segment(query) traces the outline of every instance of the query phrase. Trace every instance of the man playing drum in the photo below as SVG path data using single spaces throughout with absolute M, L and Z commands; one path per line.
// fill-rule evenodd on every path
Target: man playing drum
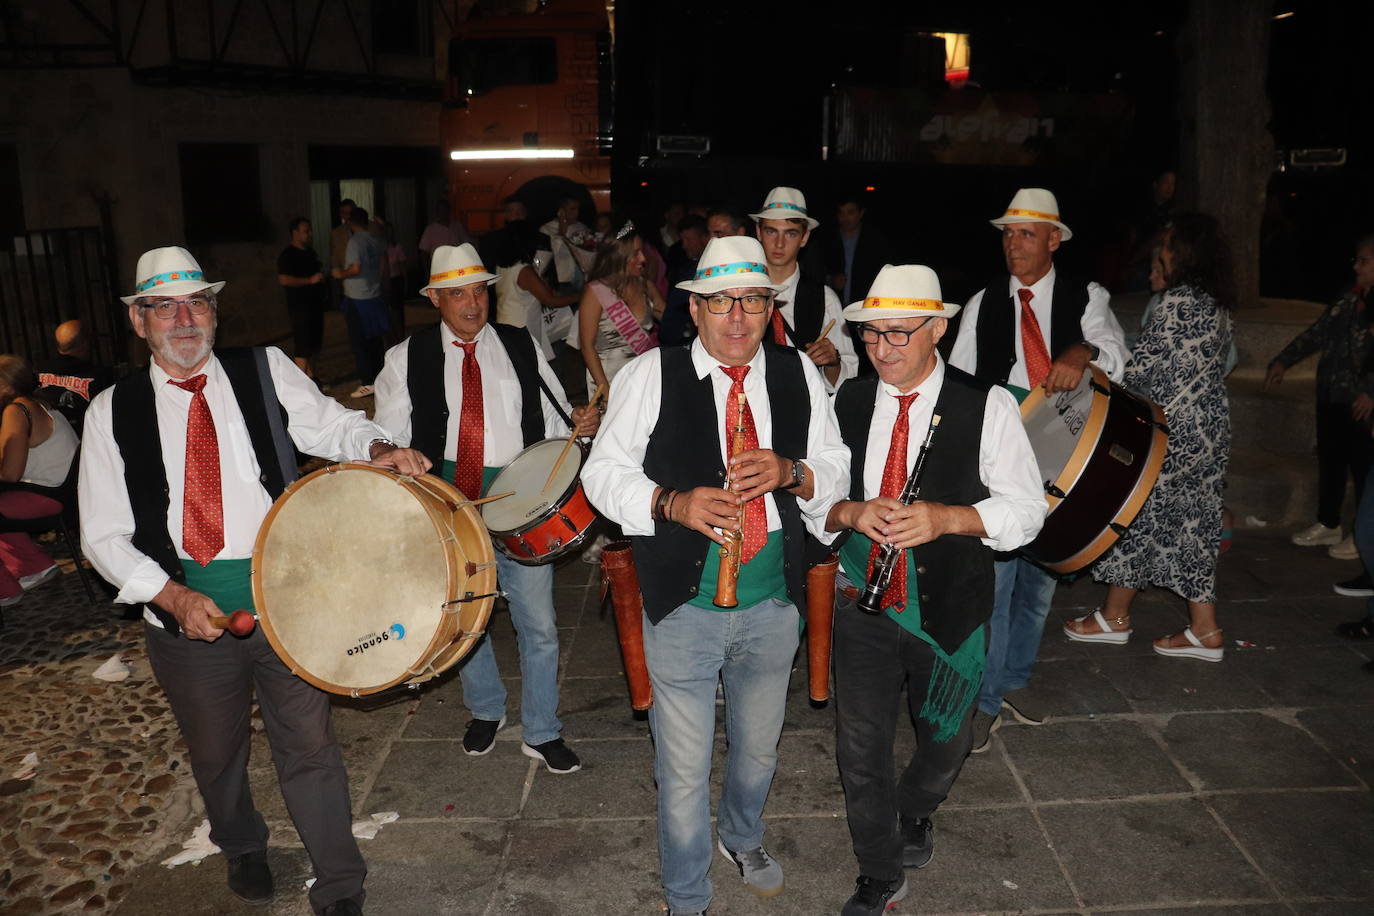
M 755 238 L 732 236 L 709 241 L 693 278 L 678 285 L 692 293 L 689 307 L 699 335 L 690 347 L 653 349 L 624 367 L 582 478 L 591 499 L 631 540 L 644 600 L 643 645 L 654 697 L 650 718 L 655 740 L 661 880 L 673 916 L 703 913 L 712 900 L 710 782 L 718 680 L 724 683 L 727 752 L 726 771 L 717 821 L 720 853 L 736 865 L 753 894 L 767 897 L 783 891 L 783 868 L 764 850 L 762 814 L 775 769 L 789 677 L 799 635 L 798 607 L 803 607 L 805 531 L 828 541 L 823 524 L 830 505 L 846 491 L 848 462 L 820 374 L 799 351 L 763 343 L 779 285 L 768 276 L 763 249 Z M 722 530 L 743 528 L 737 564 L 721 557 Z M 717 607 L 718 579 L 730 580 L 737 571 L 735 595 Z
M 366 868 L 351 832 L 350 798 L 342 754 L 334 737 L 327 695 L 291 674 L 258 629 L 246 638 L 226 637 L 213 620 L 238 609 L 253 609 L 249 569 L 260 524 L 296 471 L 293 448 L 336 461 L 367 459 L 410 475 L 423 473 L 429 464 L 419 452 L 398 448 L 364 415 L 320 394 L 314 383 L 277 348 L 214 352 L 219 282 L 207 282 L 195 259 L 181 247 L 149 250 L 138 260 L 136 293 L 124 298 L 134 330 L 151 347 L 152 364 L 97 396 L 86 415 L 79 493 L 82 544 L 95 569 L 121 589 L 115 601 L 143 605 L 149 660 L 187 743 L 194 775 L 211 825 L 210 838 L 227 857 L 229 889 L 249 903 L 266 904 L 274 894 L 266 858 L 267 828 L 250 795 L 247 770 L 251 696 L 257 695 L 286 805 L 316 869 L 309 897 L 315 913 L 361 914 Z
M 990 221 L 1002 231 L 1002 246 L 1009 278 L 997 277 L 971 298 L 961 316 L 949 364 L 992 384 L 1005 385 L 1022 401 L 1031 389 L 1042 386 L 1050 393 L 1078 387 L 1092 361 L 1114 381 L 1120 381 L 1127 354 L 1122 330 L 1109 306 L 1110 294 L 1101 285 L 1055 271 L 1053 253 L 1073 235 L 1061 220 L 1056 198 L 1048 189 L 1019 189 L 1003 215 Z M 973 753 L 985 751 L 1004 704 L 1022 724 L 1041 725 L 1047 716 L 1042 702 L 1027 688 L 1057 581 L 1054 576 L 1022 557 L 1005 556 L 995 562 L 996 586 L 985 670 L 974 721 Z
M 437 247 L 431 262 L 430 283 L 422 288 L 442 318 L 389 350 L 376 383 L 376 421 L 398 441 L 418 450 L 471 501 L 479 498 L 496 474 L 522 450 L 546 438 L 566 436 L 574 426 L 578 435 L 593 436 L 601 419 L 594 406 L 571 410 L 561 385 L 528 330 L 489 322 L 488 286 L 497 279 L 483 265 L 471 244 Z M 500 587 L 508 597 L 511 617 L 518 636 L 522 681 L 523 754 L 542 761 L 551 773 L 570 773 L 580 769 L 580 760 L 561 738 L 562 725 L 557 716 L 558 638 L 555 617 L 552 565 L 523 566 L 498 551 L 496 557 Z M 488 636 L 460 669 L 465 704 L 473 716 L 463 738 L 464 752 L 475 757 L 489 753 L 506 718 L 506 696 Z
M 931 816 L 948 794 L 969 751 L 972 738 L 972 708 L 982 672 L 986 642 L 984 626 L 991 613 L 993 550 L 1014 550 L 1035 538 L 1047 513 L 1036 464 L 1012 396 L 1002 389 L 946 365 L 934 349 L 959 305 L 943 302 L 938 278 L 927 266 L 883 266 L 866 298 L 845 308 L 844 317 L 855 324 L 878 375 L 847 382 L 834 399 L 842 436 L 852 455 L 850 496 L 830 509 L 827 528 L 842 532 L 833 642 L 837 707 L 836 749 L 845 795 L 847 819 L 861 876 L 842 916 L 876 916 L 907 893 L 903 867 L 922 868 L 934 854 Z M 917 749 L 899 779 L 894 776 L 893 747 L 902 684 L 916 728 Z M 866 611 L 857 591 L 872 579 L 884 543 L 899 547 L 888 586 Z M 923 452 L 918 499 L 907 506 L 897 499 Z

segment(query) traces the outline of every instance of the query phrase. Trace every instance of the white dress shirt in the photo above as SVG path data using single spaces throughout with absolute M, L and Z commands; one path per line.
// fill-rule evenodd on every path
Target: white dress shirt
M 1099 356 L 1091 361 L 1098 366 L 1115 382 L 1120 382 L 1128 353 L 1122 328 L 1111 309 L 1109 292 L 1095 281 L 1088 284 L 1088 302 L 1080 322 L 1083 340 L 1099 349 Z M 977 366 L 977 321 L 979 311 L 986 289 L 975 294 L 964 308 L 957 337 L 950 354 L 950 364 L 972 374 Z M 1030 305 L 1046 341 L 1046 350 L 1050 350 L 1051 318 L 1056 272 L 1052 266 L 1047 274 L 1029 288 L 1033 294 Z M 1008 282 L 1008 295 L 1015 304 L 1013 333 L 1016 361 L 1007 380 L 1008 384 L 1024 388 L 1030 387 L 1025 365 L 1021 331 L 1021 311 L 1017 291 L 1024 286 L 1013 275 Z M 1077 290 L 1064 292 L 1075 300 L 1079 294 Z
M 834 319 L 834 323 L 826 337 L 834 344 L 839 355 L 839 372 L 833 386 L 822 371 L 822 380 L 828 393 L 832 394 L 845 380 L 857 376 L 858 358 L 842 315 L 842 307 L 837 295 L 828 285 L 823 285 L 824 307 L 820 330 Z M 776 294 L 777 301 L 784 303 L 779 309 L 789 329 L 795 327 L 795 301 L 801 271 L 799 265 L 783 284 L 783 289 Z M 804 346 L 814 341 L 796 341 L 789 330 L 787 337 L 792 346 Z M 770 330 L 768 339 L 772 339 Z
M 655 533 L 651 502 L 657 484 L 644 473 L 643 464 L 649 438 L 658 422 L 662 398 L 661 350 L 654 348 L 627 365 L 616 378 L 624 382 L 613 386 L 607 411 L 581 476 L 590 501 L 605 515 L 620 524 L 626 535 L 650 536 Z M 815 484 L 812 499 L 798 501 L 805 524 L 812 534 L 828 544 L 836 535 L 825 531 L 826 514 L 835 502 L 844 498 L 849 486 L 849 452 L 840 437 L 834 413 L 816 366 L 801 356 L 810 411 L 806 456 L 782 456 L 802 460 Z M 772 422 L 765 375 L 765 358 L 761 348 L 753 358 L 743 384 L 761 448 L 772 448 Z M 697 378 L 711 377 L 717 418 L 726 416 L 726 399 L 733 383 L 698 339 L 691 344 L 691 358 Z M 772 492 L 764 495 L 769 531 L 782 527 Z M 724 463 L 728 452 L 724 421 L 717 423 L 715 433 Z
M 1039 533 L 1048 511 L 1036 461 L 1025 432 L 1014 395 L 997 385 L 988 392 L 978 458 L 979 478 L 991 494 L 974 505 L 988 535 L 980 540 L 995 551 L 1010 551 L 1029 543 Z M 879 496 L 897 413 L 899 390 L 880 381 L 869 431 L 864 464 L 864 495 L 866 500 Z M 918 395 L 908 408 L 909 428 L 906 475 L 910 474 L 929 427 L 945 376 L 945 363 L 937 356 L 937 367 L 915 389 Z
M 93 400 L 85 418 L 80 467 L 79 500 L 82 548 L 96 570 L 120 589 L 115 601 L 133 604 L 150 602 L 170 579 L 158 563 L 132 546 L 135 522 L 124 478 L 125 463 L 113 437 L 113 389 L 106 389 Z M 215 559 L 251 559 L 259 529 L 273 501 L 260 482 L 261 470 L 231 385 L 216 357 L 212 355 L 201 371 L 208 378 L 203 390 L 214 421 L 219 452 L 225 545 Z M 278 348 L 267 348 L 268 363 L 278 400 L 288 413 L 290 437 L 300 451 L 335 461 L 368 460 L 370 442 L 387 435 L 360 411 L 350 410 L 319 392 L 314 383 Z M 149 368 L 168 493 L 167 529 L 181 559 L 191 559 L 180 544 L 184 493 L 186 433 L 192 393 L 169 383 L 170 376 L 155 363 Z M 155 617 L 145 611 L 145 619 L 160 626 Z
M 514 367 L 496 331 L 488 323 L 476 335 L 476 355 L 482 378 L 484 433 L 483 465 L 489 467 L 505 467 L 525 448 L 521 426 L 523 393 Z M 387 352 L 383 369 L 376 378 L 374 419 L 398 445 L 409 446 L 412 437 L 411 420 L 412 405 L 407 381 L 409 340 L 394 346 Z M 444 394 L 449 412 L 445 437 L 445 460 L 456 461 L 463 393 L 462 372 L 465 350 L 453 344 L 459 339 L 445 323 L 439 322 L 444 356 Z M 568 435 L 568 427 L 544 394 L 540 392 L 546 439 Z M 550 365 L 540 357 L 537 340 L 534 346 L 538 371 L 565 411 L 572 412 L 561 385 Z

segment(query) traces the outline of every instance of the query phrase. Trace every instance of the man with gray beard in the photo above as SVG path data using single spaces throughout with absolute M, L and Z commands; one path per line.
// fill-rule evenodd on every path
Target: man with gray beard
M 316 913 L 338 916 L 361 913 L 366 868 L 352 835 L 347 773 L 333 732 L 327 695 L 290 673 L 258 628 L 248 638 L 226 637 L 210 618 L 254 607 L 249 572 L 257 532 L 274 501 L 297 475 L 293 448 L 334 461 L 368 460 L 408 475 L 424 474 L 430 464 L 419 452 L 398 448 L 364 415 L 320 394 L 312 382 L 276 347 L 214 352 L 218 295 L 225 282 L 208 282 L 195 258 L 178 246 L 147 251 L 138 261 L 135 294 L 124 298 L 134 331 L 148 342 L 153 363 L 96 396 L 87 413 L 80 471 L 79 497 L 83 548 L 95 568 L 120 590 L 115 601 L 143 607 L 149 660 L 189 748 L 192 770 L 211 825 L 210 837 L 227 859 L 229 888 L 245 902 L 262 905 L 273 898 L 265 822 L 252 801 L 247 774 L 252 696 L 257 695 L 284 799 L 316 871 L 309 902 Z

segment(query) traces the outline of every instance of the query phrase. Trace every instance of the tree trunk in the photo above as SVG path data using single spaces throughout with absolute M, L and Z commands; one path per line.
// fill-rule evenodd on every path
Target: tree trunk
M 1180 83 L 1180 145 L 1178 195 L 1181 208 L 1198 210 L 1217 217 L 1232 246 L 1238 307 L 1255 306 L 1259 295 L 1260 232 L 1268 181 L 1273 169 L 1274 144 L 1269 128 L 1270 108 L 1265 89 L 1271 19 L 1270 5 L 1246 0 L 1193 0 L 1179 39 Z

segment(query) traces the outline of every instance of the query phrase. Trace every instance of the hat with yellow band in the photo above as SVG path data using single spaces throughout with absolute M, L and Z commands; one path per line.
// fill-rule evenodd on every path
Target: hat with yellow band
M 185 249 L 174 245 L 150 250 L 142 254 L 137 262 L 135 291 L 133 295 L 119 297 L 126 305 L 135 305 L 140 298 L 162 298 L 177 297 L 205 291 L 217 293 L 225 286 L 226 281 L 208 282 L 197 260 Z
M 497 277 L 486 269 L 472 244 L 466 243 L 458 246 L 439 246 L 433 253 L 428 284 L 420 289 L 420 294 L 432 289 L 456 288 L 482 282 L 489 284 L 496 282 Z
M 729 289 L 746 288 L 762 288 L 778 292 L 783 285 L 774 283 L 767 273 L 767 265 L 763 247 L 757 239 L 747 236 L 726 236 L 711 239 L 703 250 L 693 279 L 677 283 L 677 288 L 701 295 L 709 295 Z
M 864 299 L 848 305 L 841 314 L 846 321 L 858 323 L 874 320 L 898 318 L 951 317 L 959 311 L 961 304 L 943 302 L 938 276 L 931 268 L 921 265 L 884 265 L 878 274 Z
M 1000 228 L 1010 223 L 1045 222 L 1061 230 L 1061 241 L 1066 241 L 1072 238 L 1072 233 L 1068 226 L 1060 220 L 1060 210 L 1055 196 L 1051 191 L 1040 188 L 1023 188 L 1018 190 L 1002 216 L 998 218 L 990 220 L 991 224 Z
M 765 200 L 762 210 L 749 215 L 756 220 L 777 220 L 800 219 L 805 220 L 810 230 L 819 227 L 819 222 L 808 214 L 806 200 L 803 193 L 795 188 L 780 186 L 772 189 Z

